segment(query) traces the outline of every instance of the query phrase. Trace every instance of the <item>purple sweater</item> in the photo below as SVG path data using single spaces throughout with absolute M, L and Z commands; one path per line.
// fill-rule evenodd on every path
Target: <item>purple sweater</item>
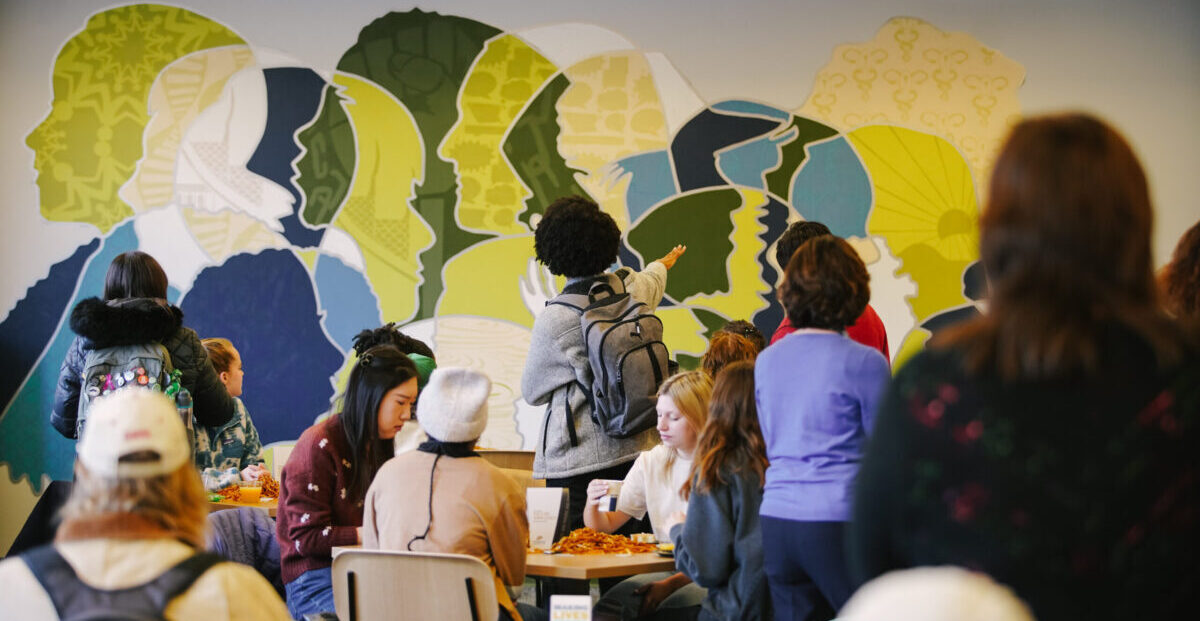
M 802 331 L 793 333 L 767 348 L 757 359 L 755 373 L 758 414 L 769 461 L 760 515 L 797 521 L 845 521 L 849 520 L 854 481 L 878 400 L 890 376 L 888 361 L 876 350 L 853 341 L 842 334 Z

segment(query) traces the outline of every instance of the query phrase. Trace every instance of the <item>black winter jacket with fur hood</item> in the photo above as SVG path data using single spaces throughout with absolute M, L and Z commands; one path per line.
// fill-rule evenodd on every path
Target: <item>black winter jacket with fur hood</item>
M 119 345 L 160 342 L 170 354 L 172 365 L 181 371 L 181 384 L 192 393 L 195 419 L 206 426 L 218 426 L 227 422 L 236 412 L 236 403 L 219 379 L 196 332 L 182 325 L 183 312 L 161 300 L 146 298 L 132 298 L 105 302 L 97 298 L 89 298 L 80 302 L 72 311 L 70 325 L 76 336 L 61 367 L 51 418 L 51 425 L 65 437 L 75 439 L 81 375 L 88 350 Z

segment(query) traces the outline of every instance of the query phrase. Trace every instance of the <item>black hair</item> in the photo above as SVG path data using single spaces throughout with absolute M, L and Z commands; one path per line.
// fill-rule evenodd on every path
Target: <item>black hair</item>
M 779 238 L 776 245 L 776 259 L 781 270 L 785 270 L 793 254 L 803 243 L 813 238 L 825 235 L 832 235 L 830 229 L 822 223 L 815 221 L 803 220 L 792 223 Z
M 394 455 L 390 443 L 380 439 L 378 429 L 378 412 L 386 393 L 411 379 L 419 377 L 416 365 L 402 352 L 392 345 L 381 345 L 369 349 L 359 357 L 350 374 L 340 413 L 341 428 L 351 448 L 351 480 L 349 489 L 350 497 L 354 499 L 363 498 L 375 474 L 387 459 Z
M 353 348 L 357 355 L 361 357 L 365 351 L 380 345 L 390 345 L 398 349 L 405 354 L 418 354 L 436 360 L 433 351 L 427 344 L 420 340 L 407 335 L 400 331 L 394 322 L 390 322 L 378 328 L 361 330 L 354 338 Z
M 157 298 L 166 299 L 168 282 L 164 271 L 158 262 L 149 254 L 139 251 L 127 251 L 116 256 L 110 264 L 105 278 L 104 301 L 131 298 Z
M 547 266 L 552 273 L 570 278 L 596 275 L 602 273 L 616 261 L 621 234 L 616 222 L 592 200 L 577 195 L 558 199 L 548 206 L 536 228 L 534 238 L 537 260 Z

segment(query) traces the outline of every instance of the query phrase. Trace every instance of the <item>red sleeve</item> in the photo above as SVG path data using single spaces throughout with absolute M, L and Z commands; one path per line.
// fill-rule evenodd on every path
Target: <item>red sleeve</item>
M 890 354 L 885 327 L 874 309 L 868 304 L 860 316 L 853 325 L 848 327 L 846 331 L 847 336 L 855 341 L 878 350 L 890 364 Z
M 768 345 L 773 344 L 789 334 L 795 331 L 795 328 L 791 325 L 790 320 L 785 316 L 773 334 Z

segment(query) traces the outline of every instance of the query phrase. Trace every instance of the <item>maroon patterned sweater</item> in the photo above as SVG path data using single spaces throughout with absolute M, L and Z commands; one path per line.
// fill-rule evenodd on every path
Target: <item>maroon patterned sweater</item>
M 357 527 L 363 524 L 363 498 L 348 497 L 352 466 L 348 458 L 352 451 L 340 426 L 340 416 L 334 415 L 304 430 L 281 473 L 276 531 L 280 546 L 282 580 L 288 584 L 306 571 L 332 566 L 332 546 L 357 544 Z

